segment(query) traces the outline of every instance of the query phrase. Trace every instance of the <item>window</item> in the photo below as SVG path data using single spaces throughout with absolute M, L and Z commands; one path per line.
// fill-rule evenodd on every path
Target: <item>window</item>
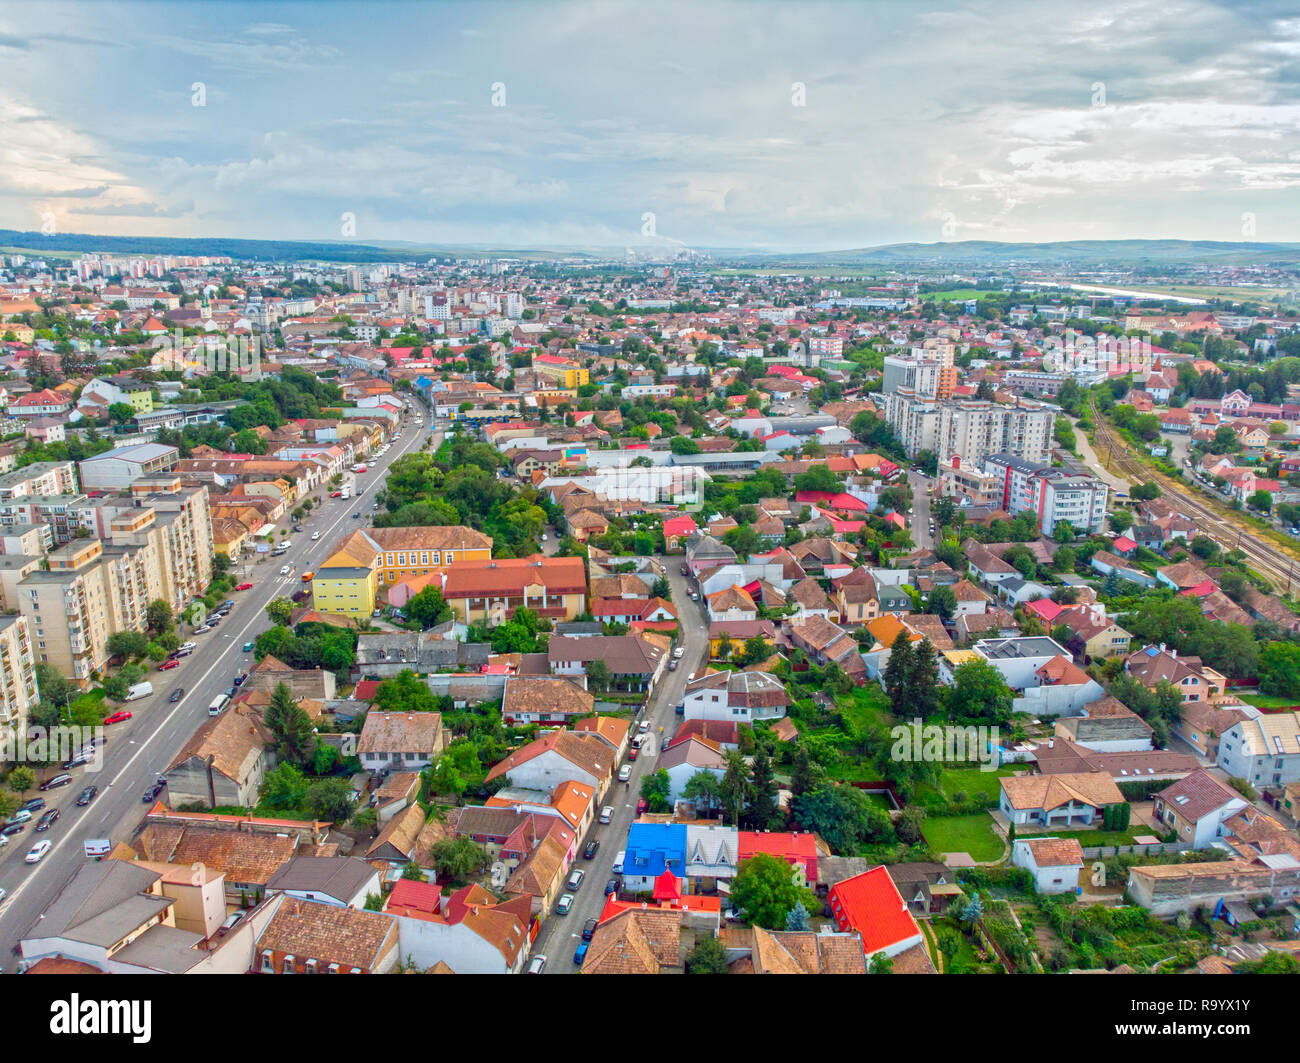
M 282 965 L 282 974 L 294 974 L 295 972 L 294 964 L 295 958 L 293 955 L 287 955 L 284 959 Z

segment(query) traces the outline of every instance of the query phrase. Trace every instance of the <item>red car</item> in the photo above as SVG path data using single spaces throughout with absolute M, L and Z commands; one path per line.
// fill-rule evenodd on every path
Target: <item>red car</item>
M 329 497 L 334 498 L 340 498 L 343 492 L 340 491 L 335 491 L 330 493 Z
M 249 582 L 238 584 L 235 588 L 236 591 L 245 591 L 253 588 L 253 583 Z
M 165 661 L 159 666 L 159 670 L 162 671 L 169 670 L 180 666 L 180 661 L 177 659 L 170 659 Z
M 633 745 L 628 752 L 628 761 L 635 761 L 639 755 L 639 747 Z
M 132 719 L 132 713 L 128 711 L 118 711 L 107 717 L 103 722 L 107 725 L 123 722 Z
M 642 815 L 648 808 L 648 802 L 644 799 L 640 799 L 636 807 L 636 815 Z

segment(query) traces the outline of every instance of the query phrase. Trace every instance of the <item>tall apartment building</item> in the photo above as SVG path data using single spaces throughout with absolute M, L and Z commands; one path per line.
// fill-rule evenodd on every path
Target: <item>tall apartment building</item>
M 1014 515 L 1028 510 L 1037 516 L 1043 533 L 1050 536 L 1058 523 L 1066 520 L 1076 532 L 1098 532 L 1104 529 L 1109 486 L 1091 476 L 1073 473 L 1041 463 L 1028 461 L 1010 454 L 1002 453 L 989 456 L 984 463 L 985 473 L 998 479 L 1002 486 L 999 506 Z
M 83 686 L 108 663 L 107 638 L 117 630 L 143 631 L 147 624 L 147 607 L 154 600 L 164 600 L 178 613 L 212 581 L 213 546 L 207 487 L 181 488 L 178 480 L 170 493 L 146 493 L 144 482 L 137 496 L 95 499 L 94 524 L 101 529 L 102 538 L 75 538 L 48 553 L 48 571 L 30 571 L 15 584 L 16 605 L 31 624 L 35 659 L 52 665 Z
M 4 512 L 2 506 L 21 498 L 77 493 L 78 487 L 74 463 L 70 461 L 55 461 L 34 463 L 0 476 L 0 512 Z
M 882 392 L 887 394 L 910 389 L 919 397 L 947 400 L 953 396 L 958 377 L 955 362 L 955 347 L 947 341 L 928 339 L 922 347 L 913 347 L 905 354 L 886 356 L 883 361 L 882 380 Z
M 998 453 L 1008 453 L 1037 463 L 1047 458 L 1054 422 L 1054 410 L 1026 400 L 1009 405 L 974 400 L 946 401 L 921 396 L 910 389 L 901 389 L 881 396 L 884 415 L 911 458 L 923 450 L 934 450 L 941 462 L 950 463 L 953 457 L 960 458 L 960 465 L 980 467 L 988 456 Z
M 26 617 L 18 615 L 0 617 L 0 726 L 6 725 L 21 728 L 29 710 L 39 699 L 35 673 L 35 663 L 29 625 Z

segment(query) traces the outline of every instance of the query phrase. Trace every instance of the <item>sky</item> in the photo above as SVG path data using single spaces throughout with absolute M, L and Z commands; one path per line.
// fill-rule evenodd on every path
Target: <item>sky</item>
M 0 228 L 110 234 L 475 244 L 497 247 L 668 247 L 825 251 L 911 241 L 1165 238 L 1300 241 L 1300 8 L 1294 3 L 1195 0 L 959 3 L 602 2 L 348 3 L 0 2 Z

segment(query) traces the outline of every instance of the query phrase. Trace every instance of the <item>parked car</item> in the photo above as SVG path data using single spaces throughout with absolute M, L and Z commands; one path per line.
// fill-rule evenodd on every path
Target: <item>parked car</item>
M 217 934 L 218 937 L 223 937 L 246 917 L 246 911 L 240 910 L 228 916 L 218 929 Z
M 20 808 L 13 813 L 7 821 L 7 825 L 21 824 L 25 824 L 31 820 L 33 815 L 32 811 L 24 808 Z
M 180 701 L 184 694 L 184 688 L 178 688 L 172 692 L 168 699 L 168 703 L 176 703 Z
M 679 664 L 678 660 L 675 658 L 670 660 L 668 667 L 669 672 L 675 672 L 678 668 Z
M 580 965 L 584 962 L 589 946 L 588 941 L 584 940 L 577 947 L 574 952 L 573 961 L 574 965 Z
M 255 649 L 255 644 L 252 640 L 243 644 L 242 649 L 243 652 L 251 652 Z
M 337 490 L 330 493 L 330 498 L 338 498 L 342 496 L 342 491 Z
M 569 891 L 573 892 L 579 889 L 586 873 L 581 869 L 574 869 L 567 880 L 567 887 Z
M 630 764 L 625 764 L 619 769 L 618 780 L 620 782 L 629 782 L 632 769 Z
M 31 864 L 36 864 L 49 852 L 52 847 L 52 843 L 47 840 L 41 840 L 30 849 L 25 858 L 25 862 Z
M 626 850 L 620 850 L 617 854 L 612 864 L 612 869 L 615 874 L 622 874 L 623 870 L 623 865 L 626 854 Z
M 159 665 L 159 671 L 164 671 L 174 669 L 180 666 L 180 659 L 168 659 Z
M 234 677 L 233 682 L 235 687 L 241 686 L 248 678 L 248 674 L 246 671 L 242 671 Z
M 528 971 L 529 974 L 541 974 L 545 967 L 548 958 L 543 954 L 538 954 L 532 958 L 529 964 Z
M 556 911 L 558 915 L 567 915 L 573 904 L 575 898 L 572 893 L 566 893 L 562 895 L 557 904 Z
M 585 922 L 582 934 L 582 938 L 584 942 L 591 940 L 595 930 L 598 925 L 598 920 L 595 918 L 590 918 Z
M 639 732 L 644 733 L 648 732 L 650 728 L 650 722 L 646 719 L 642 719 L 638 725 Z
M 612 820 L 614 813 L 614 808 L 611 806 L 606 806 L 602 808 L 599 818 L 599 822 L 602 824 L 609 824 Z
M 154 783 L 146 790 L 142 797 L 142 803 L 151 803 L 156 800 L 164 788 L 164 785 L 160 783 Z
M 639 816 L 648 810 L 648 802 L 644 799 L 640 799 L 637 804 L 635 814 Z
M 62 773 L 53 777 L 40 785 L 39 789 L 43 791 L 47 791 L 70 784 L 73 780 L 72 776 L 66 773 Z
M 58 820 L 60 813 L 58 809 L 49 809 L 40 818 L 35 827 L 35 832 L 44 832 L 48 831 L 54 822 Z
M 244 591 L 252 589 L 254 585 L 250 582 L 245 582 L 237 585 L 234 589 L 237 591 Z
M 634 745 L 629 749 L 628 756 L 628 760 L 633 761 L 638 760 L 640 749 L 640 745 Z
M 103 721 L 105 725 L 109 725 L 127 721 L 132 719 L 132 712 L 121 710 L 106 717 Z
M 608 896 L 615 894 L 618 890 L 619 886 L 619 882 L 618 878 L 610 878 L 607 882 L 605 889 L 605 895 Z
M 81 792 L 76 801 L 76 806 L 83 807 L 89 805 L 96 795 L 98 791 L 97 787 L 92 785 L 87 787 Z
M 24 802 L 20 807 L 22 809 L 33 813 L 41 810 L 46 807 L 46 799 L 41 797 L 35 797 Z
M 680 646 L 673 649 L 672 654 L 673 658 L 680 659 L 684 654 L 684 648 Z
M 0 837 L 7 838 L 18 834 L 26 830 L 27 822 L 21 823 L 13 823 L 7 824 L 0 829 Z
M 589 860 L 593 859 L 601 844 L 598 839 L 593 839 L 588 842 L 584 848 L 583 855 L 584 859 Z

